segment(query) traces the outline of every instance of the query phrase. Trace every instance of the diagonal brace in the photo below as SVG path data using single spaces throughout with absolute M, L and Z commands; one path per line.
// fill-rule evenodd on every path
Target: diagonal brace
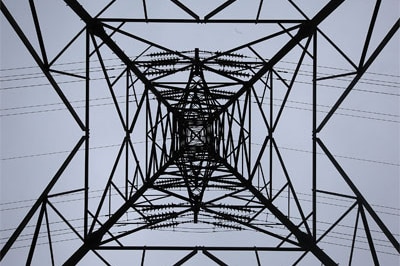
M 90 32 L 100 38 L 108 47 L 112 52 L 114 52 L 121 61 L 142 81 L 145 86 L 149 88 L 152 93 L 156 96 L 157 100 L 161 102 L 166 106 L 169 111 L 173 113 L 178 117 L 180 116 L 179 112 L 173 108 L 170 104 L 161 94 L 154 86 L 152 82 L 139 70 L 131 60 L 125 53 L 110 37 L 105 31 L 103 25 L 98 19 L 94 18 L 80 5 L 78 1 L 74 0 L 64 0 L 67 5 L 85 22 Z
M 340 174 L 344 180 L 356 196 L 360 203 L 368 212 L 375 222 L 379 227 L 391 243 L 398 253 L 400 253 L 400 245 L 394 236 L 379 217 L 371 206 L 364 197 L 350 178 L 339 164 L 331 153 L 321 140 L 317 137 L 317 142 L 327 156 Z
M 214 117 L 218 116 L 227 109 L 227 107 L 234 103 L 238 99 L 247 91 L 250 90 L 253 85 L 265 75 L 268 71 L 272 70 L 273 66 L 281 60 L 285 56 L 304 39 L 311 36 L 316 30 L 318 25 L 333 12 L 338 6 L 344 2 L 344 0 L 332 0 L 327 4 L 310 20 L 303 22 L 300 26 L 298 31 L 296 35 L 294 36 L 267 62 L 264 65 L 256 74 L 239 89 L 237 93 L 230 98 L 219 111 L 215 112 Z
M 63 102 L 66 107 L 69 111 L 83 132 L 86 130 L 86 127 L 65 95 L 62 90 L 59 86 L 56 81 L 50 73 L 49 68 L 45 64 L 37 53 L 34 48 L 13 17 L 2 1 L 0 1 L 0 8 L 3 14 L 11 25 L 16 33 L 23 43 L 28 50 L 32 57 L 40 68 L 43 73 L 56 92 Z
M 309 251 L 315 255 L 318 259 L 326 265 L 338 265 L 319 247 L 318 247 L 312 236 L 303 232 L 284 214 L 269 200 L 255 187 L 251 183 L 251 182 L 244 177 L 224 159 L 217 155 L 215 155 L 222 164 L 246 187 L 270 212 L 291 232 L 295 235 L 301 247 Z

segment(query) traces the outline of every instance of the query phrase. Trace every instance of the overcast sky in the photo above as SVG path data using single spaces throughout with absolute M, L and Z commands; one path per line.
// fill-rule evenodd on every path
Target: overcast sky
M 1 240 L 2 246 L 56 172 L 84 132 L 80 129 L 2 14 L 0 18 L 1 44 Z M 400 69 L 399 34 L 397 32 L 319 135 L 336 159 L 398 240 L 400 231 L 399 211 L 400 207 L 400 142 L 399 138 L 400 108 Z M 312 93 L 310 72 L 312 59 L 306 56 L 297 81 L 275 133 L 276 140 L 294 184 L 308 210 L 311 197 Z M 172 50 L 185 51 L 197 48 L 206 51 L 224 51 L 280 30 L 277 25 L 249 24 L 126 24 L 123 29 Z M 93 207 L 106 183 L 124 135 L 123 130 L 101 73 L 93 69 L 92 82 L 90 186 Z M 358 64 L 375 1 L 347 0 L 320 27 L 352 61 Z M 268 245 L 260 234 L 252 231 L 230 232 L 223 231 L 202 233 L 193 225 L 192 233 L 160 231 L 140 232 L 134 240 L 135 245 L 159 245 L 168 244 L 183 245 Z M 61 1 L 36 1 L 37 9 L 48 56 L 51 60 L 85 24 Z M 350 63 L 331 46 L 322 36 L 318 34 L 318 77 L 355 71 Z M 398 18 L 400 10 L 397 0 L 383 0 L 367 55 L 367 59 Z M 318 189 L 353 195 L 322 151 L 318 148 Z M 318 122 L 322 120 L 353 76 L 321 81 L 318 88 Z M 320 246 L 345 266 L 348 261 L 341 261 L 341 255 L 349 249 L 341 246 L 351 244 L 351 236 L 340 238 L 341 234 L 352 233 L 355 217 L 355 212 Z M 54 193 L 83 187 L 84 151 L 79 151 L 52 192 Z M 39 53 L 28 1 L 3 1 Z M 84 83 L 73 78 L 53 74 L 80 117 L 84 120 Z M 80 72 L 84 65 L 84 34 L 56 61 L 60 70 Z M 321 228 L 325 228 L 352 202 L 330 196 L 322 196 L 320 200 Z M 276 18 L 299 19 L 304 18 L 290 4 L 282 1 L 265 1 L 260 18 Z M 4 260 L 4 265 L 20 265 L 25 260 L 28 249 L 23 246 L 30 245 L 29 236 L 33 231 L 38 216 L 34 216 L 27 229 Z M 368 217 L 382 265 L 395 265 L 400 258 L 376 225 Z M 101 17 L 143 17 L 142 1 L 118 1 Z M 255 18 L 259 1 L 238 1 L 215 18 Z M 154 1 L 147 1 L 149 18 L 187 18 L 187 14 L 166 0 L 163 6 Z M 56 234 L 54 248 L 60 259 L 59 264 L 81 245 L 73 233 Z M 290 38 L 286 35 L 253 46 L 266 59 L 271 58 Z M 117 34 L 114 39 L 130 57 L 138 55 L 149 45 Z M 83 215 L 72 210 L 81 202 L 82 194 L 74 194 L 58 201 L 68 219 L 80 219 Z M 373 265 L 365 235 L 361 230 L 355 265 Z M 292 263 L 300 254 L 281 254 L 259 253 L 263 265 L 274 259 L 273 265 L 285 265 Z M 145 265 L 158 265 L 161 256 L 166 265 L 175 262 L 189 252 L 160 253 L 159 257 L 150 252 Z M 265 125 L 253 122 L 252 145 L 255 158 L 265 137 Z M 293 70 L 299 59 L 300 49 L 295 49 L 277 65 L 283 76 L 286 70 Z M 215 1 L 183 1 L 202 17 L 215 8 Z M 243 265 L 244 261 L 256 264 L 254 253 L 235 256 L 218 252 L 229 265 Z M 140 257 L 140 251 L 121 256 L 105 252 L 104 256 L 119 265 L 127 265 Z M 310 18 L 326 1 L 297 1 Z M 109 1 L 80 1 L 93 17 Z M 116 67 L 115 74 L 121 64 L 111 52 L 104 51 L 107 67 Z M 42 258 L 48 263 L 48 246 L 44 244 L 38 249 L 35 262 L 39 265 Z M 132 136 L 140 157 L 144 133 Z M 188 265 L 199 265 L 211 261 L 200 253 Z M 285 92 L 277 90 L 274 113 L 278 110 Z M 82 266 L 100 262 L 93 254 L 84 259 Z M 315 260 L 309 255 L 301 265 L 317 265 Z M 248 48 L 237 52 L 249 55 L 256 57 Z M 62 232 L 67 232 L 66 226 L 53 225 Z M 254 107 L 254 121 L 261 117 Z M 283 171 L 276 167 L 276 175 L 281 176 Z M 93 57 L 93 67 L 100 67 Z M 124 96 L 124 91 L 118 91 L 116 96 Z M 46 243 L 45 237 L 38 242 Z M 207 74 L 206 78 L 212 79 L 212 75 Z

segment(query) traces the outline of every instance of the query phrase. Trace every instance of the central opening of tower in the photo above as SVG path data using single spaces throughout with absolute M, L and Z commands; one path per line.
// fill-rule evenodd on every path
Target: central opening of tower
M 218 119 L 213 118 L 213 114 L 218 106 L 217 100 L 213 98 L 204 79 L 204 76 L 201 69 L 201 63 L 199 59 L 199 51 L 196 47 L 194 62 L 190 74 L 188 82 L 180 99 L 177 106 L 179 116 L 175 118 L 175 151 L 180 151 L 181 162 L 191 162 L 207 160 L 212 160 L 213 154 L 218 151 L 217 137 L 219 128 Z
M 175 145 L 174 149 L 177 154 L 176 164 L 179 169 L 188 189 L 189 196 L 193 203 L 196 221 L 198 206 L 201 202 L 208 183 L 217 164 L 215 157 L 219 149 L 218 134 L 220 126 L 218 118 L 212 116 L 219 106 L 217 101 L 213 96 L 208 87 L 204 77 L 199 56 L 199 50 L 195 48 L 195 56 L 188 81 L 183 93 L 176 107 L 178 115 L 174 118 Z

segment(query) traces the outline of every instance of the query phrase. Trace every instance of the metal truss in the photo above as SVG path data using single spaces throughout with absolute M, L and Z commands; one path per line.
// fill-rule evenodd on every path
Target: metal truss
M 330 0 L 310 15 L 295 1 L 284 1 L 299 14 L 298 18 L 263 18 L 262 11 L 269 1 L 258 0 L 252 18 L 230 17 L 229 9 L 239 1 L 231 0 L 210 4 L 210 11 L 203 16 L 182 0 L 169 0 L 169 7 L 184 14 L 170 18 L 171 10 L 158 17 L 152 17 L 149 0 L 137 1 L 142 10 L 143 17 L 109 17 L 107 12 L 121 1 L 109 1 L 97 15 L 77 0 L 64 0 L 67 9 L 83 22 L 84 27 L 51 59 L 34 0 L 29 0 L 29 8 L 34 24 L 37 46 L 29 38 L 2 1 L 1 11 L 32 56 L 82 132 L 81 137 L 37 200 L 1 249 L 1 260 L 5 261 L 21 251 L 12 249 L 25 232 L 30 232 L 29 245 L 24 254 L 27 265 L 38 261 L 56 264 L 75 265 L 91 254 L 107 265 L 115 265 L 107 252 L 138 252 L 133 265 L 146 265 L 146 260 L 161 251 L 176 255 L 174 265 L 182 265 L 202 253 L 211 264 L 226 265 L 226 254 L 251 254 L 256 265 L 264 265 L 260 254 L 289 254 L 293 266 L 308 261 L 331 265 L 356 263 L 357 234 L 364 229 L 371 264 L 380 265 L 382 257 L 373 235 L 378 230 L 389 243 L 387 249 L 399 255 L 400 249 L 398 240 L 377 214 L 320 136 L 341 105 L 398 30 L 400 23 L 398 19 L 371 52 L 370 45 L 382 1 L 375 1 L 363 45 L 359 50 L 361 60 L 357 63 L 333 41 L 320 25 L 327 21 L 347 0 Z M 203 24 L 211 28 L 217 24 L 254 24 L 274 30 L 259 38 L 228 50 L 216 51 L 194 47 L 183 52 L 157 43 L 135 34 L 131 26 L 145 24 Z M 290 171 L 279 144 L 279 131 L 290 96 L 299 86 L 306 86 L 312 102 L 312 121 L 309 136 L 311 145 L 310 176 L 307 180 L 310 197 L 306 204 L 297 189 L 300 177 Z M 110 171 L 101 177 L 89 171 L 101 161 L 94 162 L 95 152 L 91 147 L 93 131 L 91 97 L 99 86 L 107 88 L 119 125 L 121 141 Z M 233 234 L 251 231 L 261 238 L 252 244 L 232 245 L 228 240 L 219 245 L 202 245 L 193 241 L 192 245 L 146 244 L 144 232 L 161 233 L 165 230 L 195 233 L 199 226 L 212 231 L 225 230 Z M 332 84 L 344 77 L 350 78 L 344 90 L 322 119 L 317 119 L 319 86 L 325 82 Z M 353 69 L 323 76 L 319 68 L 319 40 L 323 40 Z M 325 155 L 346 188 L 345 192 L 322 188 L 318 168 L 318 156 L 321 152 Z M 344 220 L 353 222 L 350 245 L 339 255 L 322 244 L 331 233 L 339 229 Z M 85 108 L 80 114 L 65 93 L 60 76 L 84 82 L 80 89 L 84 92 Z M 57 186 L 80 149 L 84 150 L 84 170 L 77 177 L 80 181 L 69 188 Z M 78 41 L 83 55 L 83 73 L 78 73 L 58 65 L 60 58 L 68 56 L 69 50 Z M 320 223 L 323 216 L 330 215 L 320 204 L 320 197 L 328 196 L 348 201 L 345 210 L 335 211 L 328 227 Z M 66 252 L 56 251 L 55 237 L 60 223 L 75 236 Z M 67 207 L 58 204 L 62 198 L 79 195 L 79 200 Z M 301 84 L 297 78 L 304 69 L 309 75 L 307 85 Z M 95 182 L 101 182 L 103 189 L 97 198 L 91 188 Z M 290 56 L 292 64 L 283 70 L 281 64 Z M 283 40 L 275 50 L 269 44 L 276 39 Z M 83 216 L 77 220 L 71 220 L 70 212 Z M 46 241 L 39 245 L 44 233 Z M 132 46 L 138 52 L 131 54 Z

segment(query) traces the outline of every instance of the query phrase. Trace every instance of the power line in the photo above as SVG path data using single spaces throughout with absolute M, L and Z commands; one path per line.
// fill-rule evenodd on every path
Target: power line
M 0 68 L 0 72 L 5 71 L 10 71 L 26 69 L 38 69 L 38 67 L 36 66 L 22 66 L 24 67 L 4 68 Z M 355 71 L 349 69 L 336 67 L 328 66 L 318 66 L 319 68 L 326 69 L 343 71 L 347 73 L 353 71 Z M 400 76 L 400 75 L 384 73 L 372 72 L 367 72 L 366 74 L 372 75 L 383 76 L 399 78 Z M 69 62 L 54 64 L 54 66 L 61 66 L 79 64 L 83 64 L 87 62 L 85 61 L 72 61 L 74 62 Z M 118 58 L 105 58 L 101 60 L 104 61 L 120 61 L 120 59 Z M 281 60 L 280 62 L 297 65 L 299 63 L 289 61 Z M 250 56 L 246 56 L 246 58 L 255 59 L 255 60 L 259 60 L 259 58 L 257 57 Z M 312 67 L 313 65 L 311 64 L 303 63 L 303 65 Z M 92 60 L 92 62 L 99 62 L 99 60 Z M 135 57 L 137 56 L 133 57 L 131 58 L 137 58 Z M 38 72 L 36 73 L 40 73 L 42 72 Z M 327 73 L 323 73 L 321 74 L 325 74 Z
M 70 153 L 72 151 L 56 151 L 52 152 L 42 153 L 26 155 L 11 157 L 6 158 L 2 158 L 3 161 L 11 160 L 28 158 L 46 156 L 60 154 Z M 107 145 L 92 147 L 88 149 L 92 150 L 108 148 L 112 148 L 121 146 L 121 144 L 113 144 L 109 145 Z M 79 151 L 84 151 L 84 149 L 80 149 Z M 134 142 L 137 143 L 142 143 L 140 142 Z
M 331 232 L 320 242 L 327 243 L 325 238 L 331 238 L 351 241 L 353 235 L 349 234 L 335 233 L 341 236 L 334 236 L 335 232 Z M 68 228 L 66 229 L 62 229 L 52 230 L 52 236 L 60 236 L 74 234 Z M 217 227 L 213 227 L 212 231 L 203 231 L 212 229 L 206 228 L 196 228 L 196 230 L 204 230 L 198 233 L 209 233 L 229 231 L 224 229 L 222 230 Z M 20 236 L 20 238 L 15 242 L 21 242 L 31 240 L 27 237 L 34 235 L 32 233 L 28 233 Z M 178 232 L 186 233 L 190 229 L 191 233 L 194 228 L 188 227 L 186 231 L 182 226 L 178 228 L 174 228 L 173 231 Z M 366 237 L 358 234 L 356 243 L 366 244 L 368 242 L 365 241 Z M 348 206 L 336 204 L 324 201 L 319 201 L 320 204 L 324 204 L 333 205 L 343 208 L 347 208 Z M 83 199 L 68 199 L 66 200 L 56 201 L 53 203 L 59 203 L 75 201 Z M 392 246 L 379 243 L 375 243 L 375 246 L 379 247 L 388 248 L 392 248 Z M 376 238 L 372 239 L 376 242 L 389 243 L 389 240 L 379 239 Z M 70 222 L 79 221 L 83 220 L 83 218 L 77 218 L 73 219 L 69 219 Z M 41 232 L 38 237 L 41 238 L 46 238 L 47 236 L 43 235 L 48 232 Z M 337 227 L 342 227 L 353 228 L 353 226 L 338 224 Z M 325 221 L 319 220 L 318 223 L 323 224 L 330 225 L 331 223 Z M 51 225 L 63 223 L 63 221 L 59 221 L 55 222 L 50 222 L 49 225 Z M 0 231 L 8 231 L 15 230 L 15 228 L 1 229 Z M 61 240 L 52 241 L 52 243 L 62 242 L 63 241 L 69 241 L 66 239 Z M 154 230 L 163 231 L 168 231 L 169 229 L 158 228 Z M 377 252 L 379 253 L 393 254 L 392 253 L 380 250 Z M 373 230 L 372 228 L 371 232 L 383 234 L 381 231 Z M 321 198 L 332 199 L 336 199 L 336 198 L 325 196 L 320 197 Z M 339 199 L 342 201 L 349 202 L 353 202 L 348 199 Z M 310 196 L 312 194 L 302 193 L 296 193 L 298 194 Z M 22 248 L 26 246 L 17 246 L 12 248 L 15 249 Z M 93 193 L 91 193 L 90 199 L 101 196 L 93 196 Z M 68 194 L 61 196 L 65 197 L 73 196 L 74 195 Z M 74 226 L 75 230 L 83 227 L 81 226 Z M 399 210 L 398 208 L 389 207 L 383 206 L 387 208 Z M 103 192 L 103 190 L 95 190 L 94 192 Z M 1 205 L 7 204 L 11 204 L 12 202 L 2 203 Z M 322 229 L 318 229 L 319 232 L 326 232 Z M 25 200 L 23 201 L 19 201 L 17 202 L 26 202 L 32 200 Z M 301 218 L 291 217 L 294 219 L 301 220 Z M 358 230 L 366 231 L 364 228 L 360 228 Z M 299 198 L 300 201 L 304 201 L 306 199 Z M 244 230 L 248 230 L 252 231 L 252 229 L 244 228 Z M 73 194 L 79 193 L 80 194 L 84 192 L 80 191 Z M 116 196 L 119 194 L 115 193 L 111 196 Z M 276 229 L 283 229 L 285 228 L 276 227 Z M 9 210 L 11 209 L 4 209 L 1 211 Z M 68 231 L 65 233 L 60 233 L 63 231 Z M 382 206 L 380 205 L 373 205 L 371 206 Z M 2 239 L 7 239 L 7 237 L 3 237 Z M 49 244 L 47 242 L 40 244 Z M 29 226 L 30 227 L 36 227 L 33 225 Z M 58 232 L 55 235 L 54 232 Z
M 39 84 L 32 84 L 24 85 L 12 86 L 0 88 L 0 91 L 19 89 L 23 88 L 40 87 L 46 86 L 50 87 L 50 84 L 46 83 L 43 83 Z M 400 94 L 396 93 L 382 92 L 370 90 L 362 89 L 353 89 L 353 91 L 357 91 L 367 93 L 371 93 L 384 95 L 395 96 L 400 96 Z M 377 85 L 387 87 L 395 88 L 399 88 L 399 85 L 395 86 L 396 85 L 389 85 L 366 82 L 360 81 L 358 82 L 361 83 L 371 85 Z M 65 84 L 74 83 L 85 82 L 85 80 L 81 79 L 77 80 L 63 81 L 58 82 L 58 84 Z M 323 87 L 327 87 L 339 89 L 346 89 L 346 87 L 342 86 L 337 86 L 326 84 L 320 84 L 317 86 Z M 311 82 L 299 81 L 297 79 L 296 83 L 304 84 L 308 85 L 312 85 L 312 83 Z M 105 79 L 104 77 L 102 78 L 92 78 L 89 80 L 101 80 Z M 110 76 L 110 78 L 114 78 L 114 76 Z M 279 78 L 275 78 L 276 80 L 280 80 Z
M 383 80 L 371 79 L 362 78 L 359 82 L 360 83 L 398 88 L 399 82 Z M 7 80 L 2 81 L 16 81 L 26 79 L 30 78 L 20 78 L 24 76 L 40 75 L 32 78 L 42 77 L 41 72 L 35 72 L 37 73 L 19 74 L 4 76 L 2 77 L 20 77 L 15 79 Z M 318 66 L 323 69 L 337 70 L 349 72 L 350 70 L 348 69 L 331 67 L 327 66 Z M 368 74 L 389 77 L 393 77 L 398 78 L 400 76 L 391 74 L 377 73 L 366 73 Z M 6 71 L 26 69 L 36 68 L 34 67 L 25 67 L 20 68 L 16 68 L 0 69 L 0 71 Z M 66 63 L 54 65 L 57 66 L 80 64 L 85 63 L 85 61 L 79 61 L 77 62 Z M 287 68 L 279 67 L 275 70 L 288 73 L 288 70 L 292 72 L 289 73 L 293 73 L 293 70 Z M 11 89 L 24 88 L 28 86 L 15 86 L 13 87 L 9 87 L 1 88 L 0 90 L 6 90 Z M 298 75 L 309 76 L 313 75 L 304 73 L 313 73 L 310 71 L 300 70 Z M 86 69 L 82 68 L 73 68 L 74 69 L 65 70 L 71 72 L 82 71 Z M 115 71 L 115 67 L 120 67 L 120 69 L 126 69 L 123 67 L 121 67 L 121 64 L 113 65 L 106 67 L 111 68 Z M 102 72 L 102 70 L 99 66 L 94 68 L 91 68 L 92 72 L 98 72 Z M 351 79 L 342 78 L 338 78 L 334 80 L 348 81 Z M 105 59 L 102 61 L 119 61 L 119 59 Z M 298 64 L 295 62 L 281 61 L 289 64 Z M 329 74 L 325 73 L 316 73 L 322 75 L 329 76 Z M 379 82 L 381 83 L 372 83 L 366 81 Z M 311 66 L 313 65 L 307 64 L 302 64 L 307 66 Z M 382 84 L 385 83 L 390 83 L 394 85 Z M 94 62 L 98 62 L 100 60 L 93 60 Z M 62 75 L 57 73 L 54 75 Z M 93 69 L 98 69 L 95 71 Z M 79 73 L 84 73 L 83 71 Z M 36 86 L 41 86 L 41 84 Z
M 56 108 L 52 109 L 40 110 L 34 111 L 20 112 L 0 115 L 0 117 L 6 117 L 11 116 L 33 114 L 38 113 L 42 113 L 56 111 L 65 111 L 65 108 Z M 400 123 L 400 121 L 389 119 L 378 118 L 369 116 L 363 116 L 336 112 L 335 115 L 338 115 L 352 117 L 365 119 L 388 122 Z M 377 115 L 381 116 L 400 117 L 399 115 L 395 114 L 391 114 L 379 112 L 375 112 L 357 109 L 349 108 L 339 108 L 338 110 L 350 111 L 355 112 Z M 58 105 L 63 105 L 63 103 L 48 103 L 50 104 L 45 104 L 25 106 L 19 107 L 5 108 L 1 109 L 2 111 L 17 110 L 22 109 L 44 107 Z M 285 106 L 286 108 L 299 110 L 312 111 L 312 109 L 308 109 L 299 107 L 291 106 Z M 311 106 L 312 104 L 304 102 L 287 100 L 287 102 L 292 103 L 306 105 Z M 93 104 L 89 107 L 96 107 L 101 106 L 114 105 L 113 101 L 112 103 Z M 103 97 L 101 98 L 95 98 L 89 101 L 109 100 L 109 97 Z M 75 101 L 71 101 L 71 103 L 81 103 L 86 101 L 84 100 L 79 100 Z M 331 106 L 325 105 L 316 105 L 319 107 L 331 108 Z M 77 106 L 76 109 L 85 108 L 85 106 Z M 323 113 L 328 113 L 327 111 L 319 110 L 317 111 Z M 117 103 L 121 104 L 126 103 L 125 101 L 120 101 Z M 269 102 L 264 102 L 263 105 L 269 105 Z M 119 96 L 116 98 L 122 98 L 127 96 Z M 284 101 L 281 99 L 273 99 L 279 101 Z M 274 106 L 280 107 L 280 105 L 276 104 Z M 138 94 L 139 96 L 143 94 Z
M 69 152 L 71 151 L 55 151 L 53 152 L 41 153 L 25 155 L 2 158 L 1 161 L 6 161 L 20 159 L 37 157 L 54 155 L 59 154 L 71 153 Z M 334 155 L 335 157 L 340 158 L 352 160 L 381 164 L 393 166 L 400 166 L 400 164 L 382 161 L 367 159 L 363 158 L 346 156 L 342 155 Z M 102 149 L 107 148 L 112 148 L 119 147 L 122 145 L 120 144 L 111 144 L 109 145 L 105 145 L 101 146 L 91 147 L 90 150 Z M 312 151 L 301 149 L 300 149 L 281 146 L 278 148 L 282 149 L 299 152 L 308 153 L 312 153 Z M 142 141 L 138 142 L 134 142 L 133 144 L 145 143 L 144 142 L 146 141 Z M 261 144 L 257 143 L 252 143 L 253 145 L 257 145 L 261 146 Z M 324 155 L 324 153 L 317 152 L 318 155 Z M 84 149 L 80 149 L 81 152 Z
M 185 227 L 179 226 L 172 229 L 162 228 L 150 229 L 154 230 L 167 232 L 192 233 L 205 233 L 203 234 L 218 233 L 231 232 L 232 230 L 223 229 L 216 226 L 212 228 L 203 228 L 195 227 L 196 231 L 193 231 L 194 227 Z M 323 238 L 320 242 L 339 246 L 350 247 L 350 246 L 343 244 L 343 240 L 352 241 L 353 235 L 333 232 L 331 232 Z M 74 234 L 69 228 L 63 229 L 52 230 L 52 236 L 56 236 L 56 237 L 69 235 Z M 373 238 L 373 242 L 383 242 L 373 244 L 378 247 L 385 248 L 392 248 L 392 245 L 386 245 L 383 243 L 390 243 L 388 240 Z M 368 242 L 364 240 L 368 237 L 362 236 L 358 234 L 356 237 L 356 243 L 365 245 L 365 247 Z M 21 242 L 30 240 L 30 238 L 26 238 L 33 235 L 32 233 L 23 235 L 15 242 Z M 52 241 L 52 243 L 55 243 L 67 241 L 78 240 L 75 238 L 66 238 L 61 240 Z M 378 253 L 393 255 L 398 255 L 388 251 L 382 250 L 377 250 Z M 47 238 L 46 232 L 40 232 L 37 238 Z M 369 249 L 361 246 L 356 246 L 353 248 L 362 250 L 371 251 Z M 339 242 L 330 242 L 326 240 L 327 238 L 336 239 L 342 240 Z M 11 249 L 18 249 L 23 248 L 30 247 L 30 244 L 25 246 L 17 246 Z M 243 227 L 243 230 L 248 231 L 257 231 L 257 230 Z M 49 244 L 49 242 L 42 242 L 37 245 L 42 245 Z M 57 223 L 64 223 L 61 221 L 57 222 L 49 222 L 50 225 Z M 275 227 L 275 229 L 279 230 L 285 230 L 286 233 L 285 228 Z M 83 226 L 74 226 L 75 229 L 83 228 Z M 73 219 L 73 221 L 78 221 L 83 219 L 78 217 L 77 219 Z M 316 230 L 321 233 L 324 233 L 325 231 L 321 229 Z M 365 228 L 357 228 L 360 230 L 365 231 Z M 287 235 L 281 234 L 282 238 Z M 338 227 L 342 226 L 344 225 L 339 224 Z M 35 227 L 33 225 L 28 227 Z M 294 219 L 300 219 L 299 217 Z M 330 224 L 326 222 L 322 223 Z
M 396 212 L 396 213 L 384 211 L 378 211 L 376 212 L 390 215 L 399 216 L 400 208 L 389 206 L 374 204 L 370 205 L 378 208 L 391 210 Z M 325 195 L 321 195 L 317 197 L 320 199 L 324 199 L 333 201 L 337 201 L 347 203 L 352 203 L 355 202 L 347 198 L 340 197 L 336 197 Z M 0 203 L 0 206 L 10 205 L 14 205 L 22 203 L 33 203 L 36 200 L 32 199 L 25 200 L 13 201 L 8 202 L 4 202 Z M 308 197 L 306 199 L 299 197 L 299 200 L 304 201 L 310 201 L 311 193 L 297 192 L 296 191 L 296 195 Z M 31 207 L 31 204 L 30 205 L 26 205 L 15 207 L 7 207 L 0 210 L 1 211 L 7 211 L 19 209 L 27 208 Z M 58 196 L 62 198 L 76 196 L 74 195 L 85 193 L 82 191 L 77 191 L 75 192 L 66 194 Z M 321 201 L 317 202 L 338 207 L 346 208 L 349 206 L 346 205 Z M 101 196 L 95 196 L 92 194 L 99 193 L 103 193 L 105 190 L 99 189 L 90 191 L 91 196 L 88 198 L 93 199 Z M 54 203 L 62 203 L 83 200 L 80 198 L 78 199 L 68 199 L 64 200 L 54 201 Z M 118 196 L 118 193 L 111 193 L 111 196 Z M 282 197 L 286 198 L 288 197 L 285 193 Z M 1 231 L 12 230 L 10 229 L 3 229 Z M 277 189 L 272 189 L 275 191 L 280 191 Z M 121 186 L 119 189 L 123 189 Z
M 27 80 L 40 78 L 44 78 L 42 72 L 35 72 L 37 73 L 19 74 L 15 74 L 6 76 L 2 76 L 0 82 L 5 82 Z M 370 79 L 364 78 L 359 81 L 359 83 L 373 85 L 377 85 L 386 87 L 399 88 L 400 82 L 384 80 Z M 81 68 L 72 69 L 65 70 L 75 75 L 82 74 L 86 74 L 85 69 Z M 298 72 L 300 76 L 304 76 L 313 77 L 312 72 L 302 70 Z M 279 72 L 289 73 L 294 74 L 293 70 L 285 68 L 277 68 L 278 73 Z M 118 70 L 116 69 L 124 70 L 125 68 L 118 65 L 112 65 L 107 67 L 113 70 Z M 91 73 L 96 72 L 102 72 L 102 68 L 98 67 L 91 68 Z M 351 81 L 351 78 L 336 78 L 335 81 Z M 1 89 L 3 90 L 20 88 L 24 88 L 22 87 L 7 87 Z M 54 76 L 63 76 L 63 74 L 55 73 Z M 13 78 L 11 79 L 3 79 L 5 78 Z M 388 82 L 390 84 L 384 84 Z M 324 74 L 327 75 L 329 74 Z
M 337 233 L 333 231 L 325 237 L 346 240 L 352 240 L 352 235 L 348 233 Z M 202 231 L 205 233 L 223 232 L 230 232 L 231 230 L 222 229 L 217 226 L 212 228 L 201 228 L 197 227 L 194 229 Z M 193 232 L 194 227 L 187 227 L 185 231 L 184 227 L 175 227 L 172 231 L 185 233 L 190 231 Z M 58 233 L 52 236 L 69 235 L 67 234 L 74 234 L 68 229 L 58 229 L 52 230 L 52 233 L 56 232 L 69 231 L 64 233 Z M 30 240 L 30 238 L 26 238 L 33 235 L 33 233 L 26 233 L 21 235 L 19 239 L 15 242 L 20 242 Z M 366 236 L 357 235 L 357 243 L 368 243 L 359 239 L 366 239 Z M 375 237 L 374 240 L 375 242 L 390 243 L 390 241 L 384 239 L 380 239 Z M 68 221 L 73 222 L 78 222 L 83 220 L 83 218 L 75 218 Z M 49 225 L 60 224 L 64 224 L 64 221 L 58 221 L 54 222 L 50 222 Z M 374 244 L 377 246 L 392 248 L 392 246 L 378 243 L 380 244 Z M 354 228 L 348 225 L 338 224 L 337 227 L 346 227 L 352 229 Z M 325 224 L 330 225 L 331 223 L 324 221 L 319 221 L 320 224 Z M 1 230 L 2 231 L 11 231 L 16 229 L 14 228 L 10 228 Z M 169 229 L 158 228 L 155 230 L 164 231 L 169 231 Z M 256 230 L 245 227 L 244 226 L 243 230 L 252 231 Z M 286 229 L 279 226 L 275 226 L 275 229 L 279 229 L 283 230 Z M 370 230 L 373 232 L 383 234 L 383 232 L 375 230 Z M 318 229 L 319 232 L 323 233 L 326 231 L 323 229 Z M 75 225 L 74 228 L 77 229 L 84 227 Z M 295 217 L 291 217 L 292 219 L 301 220 L 301 218 Z M 357 228 L 360 230 L 365 231 L 365 228 Z M 341 236 L 334 236 L 331 234 L 338 234 Z M 139 219 L 130 219 L 131 222 Z M 30 225 L 29 227 L 33 228 L 36 225 Z M 48 236 L 39 235 L 39 238 Z M 2 240 L 8 239 L 7 237 L 3 237 Z M 213 216 L 208 218 L 213 219 Z M 203 219 L 207 219 L 204 216 Z M 46 234 L 44 232 L 40 234 Z
M 382 164 L 394 166 L 400 166 L 400 164 L 398 163 L 394 163 L 382 161 L 368 159 L 356 157 L 340 155 L 334 155 L 335 157 L 340 158 L 359 161 L 373 163 Z M 299 152 L 308 153 L 312 154 L 312 151 L 308 150 L 294 148 L 284 147 L 279 147 L 279 148 L 287 150 Z M 321 152 L 317 152 L 317 154 L 321 155 L 325 155 L 325 154 Z M 255 145 L 257 145 L 256 143 Z M 259 143 L 258 145 L 260 145 Z

